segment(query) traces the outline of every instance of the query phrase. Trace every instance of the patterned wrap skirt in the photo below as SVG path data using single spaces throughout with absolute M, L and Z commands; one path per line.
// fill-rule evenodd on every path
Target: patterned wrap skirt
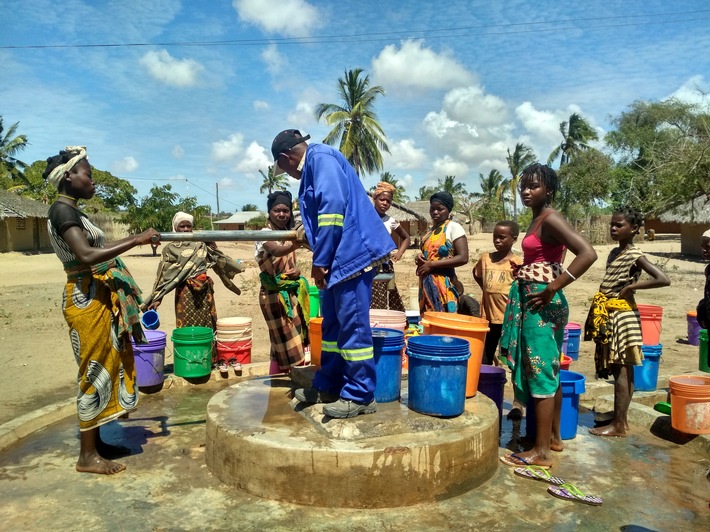
M 532 281 L 515 280 L 512 284 L 506 308 L 500 345 L 501 355 L 505 356 L 512 373 L 515 398 L 525 404 L 530 396 L 537 398 L 553 398 L 559 387 L 560 356 L 563 339 L 564 329 L 568 320 L 569 310 L 567 301 L 562 291 L 557 292 L 550 303 L 541 309 L 533 310 L 527 308 L 529 294 L 543 291 L 548 284 Z
M 77 408 L 81 432 L 91 430 L 111 421 L 136 408 L 139 398 L 135 380 L 135 364 L 132 346 L 128 334 L 119 335 L 117 297 L 99 277 L 89 273 L 67 282 L 63 296 L 63 311 L 70 330 L 70 340 L 75 358 L 79 366 L 78 380 Z
M 304 345 L 308 343 L 308 331 L 305 318 L 303 314 L 303 309 L 299 303 L 297 293 L 293 291 L 288 293 L 292 310 L 293 317 L 289 317 L 283 303 L 279 292 L 266 290 L 263 286 L 259 293 L 259 303 L 268 328 L 271 344 L 270 358 L 278 363 L 280 370 L 287 371 L 293 366 L 299 365 L 305 360 Z

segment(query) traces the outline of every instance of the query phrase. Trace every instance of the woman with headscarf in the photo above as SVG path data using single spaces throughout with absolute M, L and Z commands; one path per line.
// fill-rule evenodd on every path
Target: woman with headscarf
M 468 242 L 463 227 L 450 219 L 454 203 L 452 195 L 445 191 L 440 191 L 430 196 L 430 214 L 433 224 L 432 229 L 422 238 L 421 253 L 416 256 L 415 261 L 417 268 L 416 273 L 419 277 L 419 294 L 420 312 L 433 311 L 456 313 L 462 289 L 455 272 L 456 267 L 464 265 L 468 262 Z
M 260 241 L 255 243 L 255 255 L 260 271 L 260 282 L 259 303 L 268 328 L 271 344 L 271 357 L 270 374 L 289 373 L 291 367 L 304 364 L 304 347 L 308 342 L 308 325 L 310 318 L 308 284 L 296 264 L 296 251 L 300 246 L 299 242 Z M 268 217 L 264 231 L 293 229 L 294 224 L 292 209 L 293 200 L 290 191 L 278 191 L 269 194 L 267 201 Z
M 143 306 L 144 310 L 150 309 L 157 310 L 163 299 L 170 291 L 175 290 L 175 311 L 177 328 L 190 326 L 216 328 L 217 315 L 214 297 L 213 281 L 206 273 L 210 268 L 217 274 L 228 289 L 238 295 L 241 293 L 232 280 L 235 275 L 244 271 L 243 267 L 235 260 L 222 253 L 213 242 L 176 241 L 164 246 L 153 290 Z M 174 232 L 193 232 L 193 216 L 183 212 L 177 212 L 172 219 L 172 228 Z M 224 366 L 227 362 L 237 368 L 236 360 L 217 362 Z M 223 371 L 227 368 L 221 367 Z
M 65 318 L 70 328 L 70 338 L 74 354 L 79 366 L 77 403 L 80 431 L 80 455 L 76 465 L 76 471 L 103 474 L 114 474 L 124 470 L 126 466 L 109 459 L 130 453 L 128 448 L 109 445 L 101 440 L 99 427 L 136 409 L 138 401 L 131 336 L 138 343 L 146 343 L 139 319 L 140 291 L 124 264 L 118 256 L 136 246 L 150 243 L 152 237 L 160 237 L 154 229 L 113 242 L 105 242 L 104 235 L 78 208 L 77 200 L 89 200 L 95 192 L 91 169 L 84 147 L 72 146 L 49 158 L 43 177 L 59 191 L 59 197 L 49 210 L 48 229 L 51 243 L 67 274 L 62 306 Z
M 398 262 L 410 244 L 410 237 L 398 221 L 386 214 L 391 206 L 395 189 L 394 185 L 386 182 L 379 182 L 372 195 L 374 206 L 389 234 L 396 233 L 401 240 L 397 250 L 393 254 L 391 260 L 380 265 L 379 273 L 394 273 L 394 263 Z M 391 283 L 392 289 L 388 288 L 389 283 L 373 281 L 372 298 L 370 308 L 375 309 L 387 309 L 405 312 L 405 308 L 395 283 Z

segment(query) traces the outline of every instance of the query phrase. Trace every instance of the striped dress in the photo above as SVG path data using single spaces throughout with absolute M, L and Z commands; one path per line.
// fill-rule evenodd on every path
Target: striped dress
M 610 310 L 606 328 L 607 333 L 600 337 L 596 338 L 595 361 L 597 376 L 601 378 L 606 378 L 611 375 L 611 364 L 635 365 L 641 365 L 643 358 L 641 347 L 643 343 L 641 332 L 640 315 L 636 307 L 633 294 L 628 294 L 625 298 L 634 310 Z M 644 255 L 635 245 L 631 244 L 624 249 L 616 248 L 610 252 L 604 277 L 600 286 L 599 291 L 609 299 L 616 299 L 624 287 L 637 282 L 642 272 L 641 268 L 637 264 L 638 259 Z M 587 321 L 587 330 L 591 321 L 592 313 L 590 308 L 590 317 Z

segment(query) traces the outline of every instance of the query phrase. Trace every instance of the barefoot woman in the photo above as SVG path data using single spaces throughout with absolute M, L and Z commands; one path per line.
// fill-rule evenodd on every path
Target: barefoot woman
M 77 201 L 90 199 L 96 192 L 84 147 L 68 147 L 57 155 L 49 158 L 43 177 L 58 189 L 59 197 L 49 210 L 48 227 L 51 243 L 67 274 L 67 282 L 63 297 L 63 311 L 70 330 L 70 338 L 75 357 L 79 365 L 77 405 L 80 429 L 80 455 L 76 465 L 76 471 L 112 475 L 125 469 L 125 465 L 109 460 L 111 456 L 128 453 L 127 449 L 106 444 L 100 438 L 99 427 L 136 408 L 138 400 L 131 336 L 138 342 L 146 342 L 139 320 L 140 291 L 118 255 L 138 245 L 149 244 L 153 236 L 160 236 L 154 229 L 115 242 L 105 243 L 103 232 L 91 223 L 77 207 Z
M 532 396 L 537 425 L 535 444 L 530 451 L 503 457 L 502 461 L 509 465 L 522 465 L 533 464 L 549 468 L 551 464 L 549 450 L 563 450 L 560 432 L 561 393 L 559 375 L 560 350 L 565 326 L 568 318 L 568 304 L 561 290 L 584 273 L 597 259 L 594 249 L 583 237 L 573 230 L 563 217 L 551 207 L 558 185 L 557 175 L 550 167 L 534 163 L 523 171 L 519 184 L 520 196 L 523 204 L 532 210 L 533 219 L 522 243 L 524 262 L 517 272 L 509 296 L 504 318 L 501 352 L 507 356 L 508 364 L 512 371 L 516 399 L 523 402 Z M 566 271 L 562 266 L 564 249 L 571 251 L 576 255 Z

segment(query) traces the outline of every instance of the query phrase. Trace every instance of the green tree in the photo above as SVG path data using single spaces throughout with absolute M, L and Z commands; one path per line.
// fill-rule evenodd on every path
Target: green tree
M 701 194 L 710 195 L 710 115 L 707 108 L 670 99 L 662 102 L 636 101 L 612 121 L 616 129 L 609 132 L 604 138 L 619 160 L 618 168 L 613 173 L 612 202 L 617 203 L 628 203 L 645 212 L 657 212 L 679 205 Z
M 513 210 L 513 219 L 517 221 L 518 214 L 517 207 L 518 184 L 520 175 L 525 168 L 531 164 L 535 163 L 537 159 L 532 149 L 523 143 L 517 143 L 512 155 L 508 147 L 506 158 L 511 175 L 511 177 L 505 181 L 505 186 L 510 193 L 512 198 Z
M 177 210 L 192 214 L 194 218 L 193 226 L 198 229 L 210 228 L 210 206 L 197 205 L 197 198 L 190 196 L 184 198 L 172 191 L 171 185 L 153 186 L 149 194 L 128 207 L 124 220 L 133 232 L 141 232 L 151 227 L 162 232 L 172 232 L 172 219 Z
M 362 70 L 358 68 L 345 72 L 344 78 L 338 78 L 338 93 L 343 105 L 328 103 L 318 104 L 314 113 L 317 120 L 325 119 L 325 123 L 333 128 L 325 137 L 324 142 L 330 145 L 339 144 L 339 149 L 352 165 L 360 177 L 383 169 L 382 151 L 389 153 L 384 132 L 377 120 L 375 109 L 375 101 L 377 96 L 386 94 L 382 86 L 370 86 L 369 76 L 360 77 Z
M 416 198 L 414 199 L 417 201 L 428 201 L 431 195 L 435 193 L 438 189 L 432 186 L 422 186 L 419 190 Z
M 405 188 L 400 184 L 393 174 L 386 172 L 382 173 L 380 177 L 380 182 L 385 182 L 390 184 L 394 186 L 395 190 L 393 196 L 393 201 L 400 204 L 408 202 L 409 198 L 406 194 Z M 370 191 L 374 191 L 377 185 L 375 185 L 370 188 Z
M 241 209 L 242 212 L 253 211 L 259 211 L 259 209 L 257 205 L 248 203 L 242 206 Z
M 612 158 L 595 149 L 591 148 L 577 154 L 572 160 L 559 169 L 559 189 L 555 201 L 555 207 L 562 212 L 571 223 L 586 221 L 592 211 L 591 207 L 595 206 L 600 207 L 608 202 L 613 164 Z
M 259 172 L 263 177 L 263 181 L 259 191 L 261 195 L 268 191 L 269 195 L 275 190 L 286 190 L 289 185 L 286 173 L 275 176 L 273 172 L 273 166 L 269 166 L 266 174 L 259 168 Z
M 505 180 L 504 176 L 498 170 L 493 169 L 486 175 L 479 173 L 479 179 L 481 192 L 475 192 L 471 194 L 472 198 L 478 200 L 475 206 L 476 213 L 482 220 L 489 221 L 499 221 L 505 218 L 504 199 L 506 192 L 504 184 Z
M 564 121 L 560 123 L 560 132 L 563 138 L 563 142 L 552 151 L 548 158 L 547 164 L 551 166 L 557 158 L 560 158 L 560 168 L 571 161 L 579 152 L 590 149 L 589 142 L 594 140 L 598 140 L 598 135 L 588 122 L 577 113 L 573 113 L 569 118 L 569 121 Z
M 3 117 L 0 115 L 0 177 L 3 181 L 4 188 L 11 188 L 8 184 L 12 183 L 16 185 L 18 180 L 22 184 L 27 184 L 24 172 L 27 165 L 16 157 L 20 152 L 26 148 L 28 142 L 26 135 L 16 135 L 19 122 L 14 123 L 3 135 L 4 128 Z

